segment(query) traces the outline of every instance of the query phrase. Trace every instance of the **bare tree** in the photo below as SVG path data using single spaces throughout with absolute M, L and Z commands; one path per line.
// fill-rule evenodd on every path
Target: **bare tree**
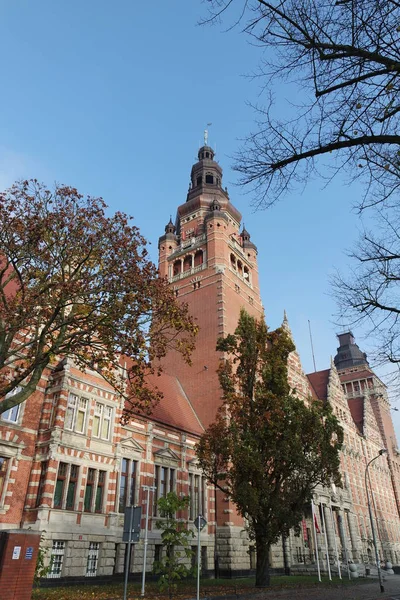
M 379 362 L 400 364 L 400 208 L 388 211 L 379 210 L 374 226 L 374 232 L 365 230 L 361 237 L 355 250 L 351 255 L 356 264 L 355 268 L 345 277 L 338 274 L 334 279 L 333 284 L 334 292 L 339 308 L 339 318 L 353 326 L 363 323 L 367 325 L 370 342 L 376 341 L 376 357 Z
M 272 95 L 258 111 L 259 118 L 256 131 L 248 137 L 236 158 L 236 169 L 241 175 L 241 183 L 254 187 L 256 207 L 267 207 L 298 184 L 304 184 L 317 170 L 321 159 L 326 158 L 330 168 L 329 177 L 346 168 L 352 179 L 359 179 L 366 184 L 365 194 L 358 205 L 360 209 L 387 201 L 394 197 L 400 183 L 400 134 L 399 125 L 400 103 L 400 3 L 394 0 L 210 0 L 210 20 L 219 18 L 230 9 L 238 11 L 235 17 L 244 25 L 243 29 L 265 50 L 259 74 L 265 78 L 265 89 L 273 90 L 274 80 L 296 83 L 299 100 L 287 118 L 276 117 Z

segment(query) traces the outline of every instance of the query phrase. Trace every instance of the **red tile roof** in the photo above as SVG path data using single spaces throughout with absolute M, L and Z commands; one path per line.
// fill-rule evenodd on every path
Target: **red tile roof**
M 371 371 L 365 370 L 361 370 L 363 371 L 355 371 L 346 374 L 340 375 L 340 379 L 342 383 L 344 382 L 368 378 L 372 378 L 374 375 Z
M 163 394 L 163 398 L 153 410 L 150 419 L 200 436 L 204 430 L 180 382 L 176 377 L 163 373 L 159 376 L 153 376 L 149 377 L 150 382 L 160 390 Z
M 326 369 L 326 370 L 314 372 L 307 375 L 313 394 L 313 396 L 321 400 L 327 400 L 327 387 L 329 379 L 330 369 Z

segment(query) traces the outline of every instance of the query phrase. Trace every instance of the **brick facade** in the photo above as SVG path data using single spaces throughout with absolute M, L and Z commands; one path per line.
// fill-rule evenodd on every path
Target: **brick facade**
M 164 360 L 164 375 L 156 381 L 165 396 L 150 418 L 135 417 L 124 427 L 120 423 L 123 405 L 110 386 L 95 372 L 80 372 L 67 357 L 46 372 L 33 396 L 8 420 L 0 419 L 0 530 L 23 528 L 45 533 L 45 543 L 54 559 L 50 578 L 111 576 L 123 572 L 125 546 L 122 542 L 123 508 L 131 503 L 146 506 L 142 485 L 156 485 L 158 497 L 170 490 L 191 496 L 191 506 L 186 516 L 190 528 L 199 511 L 203 513 L 209 523 L 201 535 L 203 569 L 213 573 L 215 557 L 223 574 L 238 574 L 254 567 L 254 553 L 248 542 L 243 523 L 229 499 L 204 481 L 196 463 L 195 445 L 205 427 L 213 420 L 221 397 L 216 371 L 223 354 L 215 351 L 217 338 L 235 330 L 241 306 L 259 318 L 263 313 L 258 284 L 257 249 L 241 225 L 241 218 L 222 186 L 222 171 L 208 145 L 199 150 L 198 161 L 193 167 L 187 201 L 178 207 L 175 224 L 170 221 L 159 241 L 159 274 L 168 278 L 179 300 L 186 301 L 200 328 L 191 368 L 171 353 Z M 329 369 L 305 376 L 297 351 L 289 358 L 289 384 L 306 403 L 316 398 L 329 402 L 345 429 L 345 443 L 341 458 L 343 487 L 339 489 L 317 489 L 314 498 L 321 529 L 324 521 L 332 562 L 336 544 L 342 557 L 367 562 L 372 550 L 365 491 L 364 476 L 366 462 L 385 446 L 390 452 L 371 465 L 371 483 L 376 503 L 381 556 L 400 564 L 399 478 L 400 462 L 385 389 L 362 356 L 360 365 L 338 369 L 333 362 Z M 314 561 L 311 513 L 307 510 L 299 537 L 294 533 L 271 550 L 272 566 L 281 570 L 285 561 L 291 568 Z M 148 571 L 160 550 L 160 533 L 155 526 L 154 500 L 151 496 L 147 566 Z M 137 574 L 142 570 L 143 540 L 135 545 L 130 569 Z M 319 554 L 324 559 L 324 535 L 316 534 Z M 291 331 L 285 314 L 283 326 Z

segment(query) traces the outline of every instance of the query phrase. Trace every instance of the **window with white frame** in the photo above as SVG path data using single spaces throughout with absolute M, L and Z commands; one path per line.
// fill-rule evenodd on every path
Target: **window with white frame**
M 113 410 L 112 408 L 99 402 L 96 402 L 95 405 L 93 422 L 92 433 L 93 437 L 100 438 L 104 440 L 109 440 L 110 436 Z
M 69 396 L 68 401 L 64 425 L 65 429 L 77 432 L 78 433 L 84 433 L 85 431 L 88 405 L 88 399 L 84 398 L 80 398 L 76 395 L 71 393 Z
M 19 404 L 11 408 L 1 414 L 1 419 L 13 423 L 17 423 L 19 418 L 20 410 L 20 404 Z M 20 385 L 16 387 L 4 397 L 7 399 L 19 393 L 23 389 Z
M 96 576 L 97 572 L 99 552 L 99 542 L 89 542 L 89 549 L 87 561 L 86 574 L 87 577 L 92 577 Z
M 5 488 L 6 480 L 8 469 L 9 460 L 7 458 L 0 456 L 0 502 L 2 497 L 4 488 Z
M 65 551 L 65 541 L 54 540 L 52 546 L 50 558 L 50 568 L 47 577 L 50 578 L 61 578 Z

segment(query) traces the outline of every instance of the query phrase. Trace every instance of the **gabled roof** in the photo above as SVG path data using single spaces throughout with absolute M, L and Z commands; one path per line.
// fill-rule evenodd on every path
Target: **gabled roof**
M 176 428 L 180 430 L 189 432 L 197 435 L 201 435 L 205 431 L 179 380 L 174 376 L 163 373 L 159 376 L 153 376 L 149 377 L 150 382 L 160 390 L 163 394 L 163 398 L 153 410 L 150 419 Z
M 323 400 L 327 400 L 327 388 L 329 380 L 330 369 L 326 369 L 326 370 L 314 372 L 306 375 L 307 378 L 310 384 L 313 397 Z

